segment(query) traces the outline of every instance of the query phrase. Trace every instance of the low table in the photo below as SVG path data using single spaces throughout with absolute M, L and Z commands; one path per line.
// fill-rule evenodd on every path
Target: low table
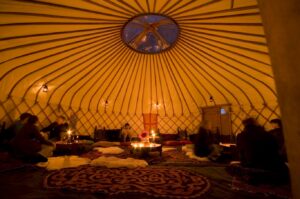
M 221 143 L 220 141 L 219 146 L 223 148 L 222 152 L 222 156 L 230 160 L 238 160 L 239 158 L 239 157 L 236 144 L 232 143 Z
M 55 142 L 56 147 L 54 153 L 56 155 L 77 155 L 86 152 L 89 148 L 90 144 L 84 141 L 80 140 L 79 140 L 75 142 L 74 142 L 60 141 Z
M 161 144 L 153 143 L 136 142 L 132 143 L 131 142 L 131 147 L 130 152 L 133 153 L 140 152 L 141 154 L 141 156 L 148 156 L 149 154 L 149 152 L 156 152 L 156 151 L 160 153 L 160 156 L 162 156 L 162 146 Z

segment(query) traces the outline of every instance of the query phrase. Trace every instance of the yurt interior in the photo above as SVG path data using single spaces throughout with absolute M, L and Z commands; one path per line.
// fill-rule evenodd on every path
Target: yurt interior
M 300 66 L 300 3 L 295 0 L 71 0 L 0 0 L 0 181 L 1 199 L 63 198 L 168 199 L 222 199 L 258 199 L 289 198 L 300 199 L 300 129 Z

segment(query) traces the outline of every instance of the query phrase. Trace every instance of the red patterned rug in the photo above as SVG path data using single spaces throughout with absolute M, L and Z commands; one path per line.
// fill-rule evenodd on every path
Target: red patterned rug
M 111 196 L 114 195 L 130 193 L 137 193 L 146 194 L 154 197 L 163 198 L 176 198 L 181 199 L 198 198 L 208 191 L 210 187 L 210 183 L 208 179 L 200 175 L 185 170 L 173 168 L 145 168 L 127 169 L 123 168 L 111 169 L 99 167 L 84 166 L 80 167 L 58 170 L 47 175 L 44 181 L 44 185 L 46 188 L 67 190 L 92 193 L 104 193 Z

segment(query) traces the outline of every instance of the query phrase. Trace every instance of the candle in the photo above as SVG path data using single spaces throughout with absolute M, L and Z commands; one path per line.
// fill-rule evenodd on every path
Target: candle
M 71 143 L 71 135 L 72 131 L 70 130 L 71 129 L 67 130 L 67 143 Z
M 72 132 L 70 131 L 72 130 L 68 130 L 67 132 L 69 138 L 70 137 Z
M 77 134 L 75 142 L 78 143 L 79 141 L 79 136 Z
M 156 135 L 154 130 L 151 130 L 151 134 L 153 139 L 153 142 L 155 142 L 155 135 Z

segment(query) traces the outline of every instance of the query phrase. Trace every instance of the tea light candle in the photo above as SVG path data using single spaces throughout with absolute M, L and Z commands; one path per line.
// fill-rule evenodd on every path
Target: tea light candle
M 67 132 L 68 137 L 70 137 L 72 132 L 73 131 L 69 130 Z
M 75 141 L 77 144 L 79 141 L 79 136 L 77 134 Z
M 151 136 L 152 134 L 153 143 L 155 141 L 155 137 L 156 135 L 154 131 L 155 130 L 151 130 Z

